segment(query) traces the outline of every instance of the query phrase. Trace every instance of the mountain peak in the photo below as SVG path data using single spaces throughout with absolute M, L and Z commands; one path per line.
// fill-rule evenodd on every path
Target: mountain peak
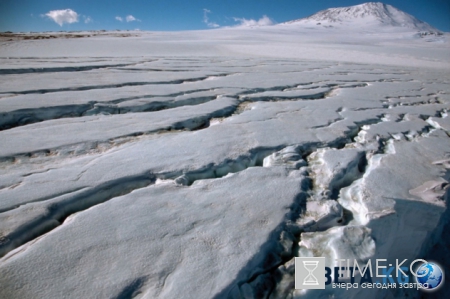
M 330 8 L 319 12 L 306 18 L 301 19 L 288 22 L 289 24 L 296 23 L 306 23 L 322 23 L 333 26 L 343 24 L 360 26 L 371 25 L 402 27 L 423 31 L 430 31 L 434 32 L 439 31 L 426 23 L 417 19 L 417 18 L 390 5 L 379 2 L 368 2 L 362 4 L 348 7 Z

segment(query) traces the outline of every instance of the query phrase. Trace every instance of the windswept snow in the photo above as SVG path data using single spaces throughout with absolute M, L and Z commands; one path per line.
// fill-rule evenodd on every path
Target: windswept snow
M 330 267 L 335 259 L 350 258 L 363 262 L 370 258 L 405 259 L 432 257 L 450 271 L 441 246 L 449 246 L 441 236 L 449 221 L 448 199 L 450 131 L 449 35 L 418 36 L 417 30 L 427 30 L 422 23 L 388 5 L 371 3 L 342 10 L 329 10 L 303 21 L 262 28 L 231 28 L 200 32 L 142 32 L 133 37 L 116 33 L 79 33 L 84 38 L 66 39 L 61 36 L 45 40 L 0 41 L 0 251 L 0 298 L 17 298 L 368 298 L 419 297 L 417 290 L 345 290 L 328 287 L 321 291 L 294 291 L 294 257 L 325 256 Z M 322 23 L 368 18 L 391 25 L 347 30 L 312 24 L 320 19 Z M 386 14 L 396 23 L 386 23 Z

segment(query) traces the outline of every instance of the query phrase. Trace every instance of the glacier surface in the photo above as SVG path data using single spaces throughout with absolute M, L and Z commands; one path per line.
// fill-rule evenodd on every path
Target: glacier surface
M 449 270 L 445 237 L 449 216 L 450 122 L 447 114 L 450 107 L 450 46 L 448 34 L 422 36 L 409 27 L 338 28 L 296 22 L 261 28 L 231 28 L 189 32 L 80 33 L 81 39 L 55 34 L 55 39 L 0 40 L 0 257 L 0 298 L 343 298 L 390 298 L 421 295 L 414 290 L 344 290 L 328 288 L 322 291 L 294 291 L 293 257 L 323 256 L 330 260 L 348 258 L 364 261 L 377 258 L 396 259 L 432 258 Z

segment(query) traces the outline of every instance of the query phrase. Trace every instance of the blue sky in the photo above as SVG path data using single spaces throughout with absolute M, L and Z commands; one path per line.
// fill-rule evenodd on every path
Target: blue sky
M 323 0 L 219 0 L 200 0 L 196 1 L 180 0 L 110 0 L 106 1 L 86 0 L 0 0 L 0 31 L 41 31 L 119 29 L 124 30 L 131 30 L 135 29 L 161 31 L 208 29 L 219 26 L 230 26 L 240 24 L 238 19 L 255 20 L 260 20 L 264 15 L 278 23 L 308 16 L 320 10 L 333 7 L 349 6 L 364 3 L 364 1 L 343 0 L 339 1 Z M 450 32 L 450 0 L 387 0 L 383 2 L 390 4 L 424 21 L 441 30 Z M 60 15 L 50 11 L 70 9 Z M 70 19 L 72 23 L 63 22 Z M 57 24 L 58 19 L 62 26 Z M 52 20 L 50 16 L 57 20 Z

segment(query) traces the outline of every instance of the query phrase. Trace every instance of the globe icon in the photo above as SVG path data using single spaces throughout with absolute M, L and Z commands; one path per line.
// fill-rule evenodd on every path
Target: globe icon
M 429 289 L 429 290 L 437 288 L 441 283 L 443 279 L 443 273 L 439 266 L 433 263 L 425 263 L 421 265 L 417 271 L 418 277 L 417 278 L 417 282 L 423 284 L 421 285 L 427 284 L 425 288 L 425 289 Z

